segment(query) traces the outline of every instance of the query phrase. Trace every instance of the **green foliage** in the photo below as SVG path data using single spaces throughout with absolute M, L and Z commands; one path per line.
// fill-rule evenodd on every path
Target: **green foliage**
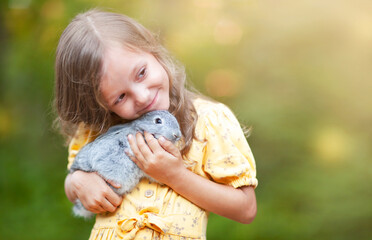
M 67 151 L 62 138 L 51 126 L 55 116 L 52 108 L 54 79 L 54 54 L 60 34 L 74 15 L 93 7 L 115 10 L 133 17 L 160 35 L 165 44 L 186 67 L 190 80 L 200 91 L 230 106 L 244 125 L 254 127 L 248 139 L 256 159 L 259 183 L 257 189 L 258 215 L 251 225 L 243 225 L 212 214 L 208 226 L 208 239 L 371 239 L 372 209 L 370 202 L 372 173 L 370 165 L 372 136 L 371 119 L 372 114 L 371 81 L 372 27 L 372 4 L 366 0 L 351 1 L 287 0 L 284 4 L 274 1 L 165 1 L 108 1 L 104 6 L 102 1 L 22 0 L 9 0 L 0 2 L 0 214 L 0 239 L 87 239 L 93 222 L 72 218 L 71 205 L 65 197 L 63 186 L 67 162 Z

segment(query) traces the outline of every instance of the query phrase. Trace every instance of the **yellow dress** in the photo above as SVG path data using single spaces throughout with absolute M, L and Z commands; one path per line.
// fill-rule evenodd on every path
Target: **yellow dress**
M 206 239 L 206 232 L 208 213 L 184 198 L 167 186 L 152 182 L 143 178 L 134 189 L 124 197 L 121 205 L 116 212 L 97 215 L 95 224 L 90 235 L 90 239 L 139 239 L 143 240 L 158 239 L 166 240 L 175 239 Z M 185 161 L 193 163 L 189 169 L 195 173 L 218 183 L 231 185 L 235 188 L 246 186 L 257 187 L 256 168 L 254 158 L 239 123 L 233 113 L 225 105 L 198 98 L 194 102 L 198 117 L 196 128 L 196 135 L 198 139 L 208 141 L 200 141 L 194 140 Z M 69 168 L 80 148 L 94 139 L 90 130 L 81 125 L 69 146 Z

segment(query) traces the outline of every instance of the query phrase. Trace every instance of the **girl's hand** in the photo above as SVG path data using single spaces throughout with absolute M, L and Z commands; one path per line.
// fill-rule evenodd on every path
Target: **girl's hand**
M 67 176 L 65 182 L 65 188 L 66 194 L 70 201 L 73 202 L 78 198 L 82 203 L 86 209 L 94 213 L 114 212 L 121 203 L 122 201 L 122 197 L 118 196 L 106 183 L 99 175 L 93 172 L 89 173 L 82 171 L 76 171 Z M 120 188 L 120 185 L 113 182 L 108 182 L 116 188 Z
M 157 140 L 151 133 L 145 132 L 143 137 L 141 133 L 137 133 L 135 137 L 131 135 L 128 136 L 128 141 L 132 150 L 134 155 L 130 156 L 133 162 L 135 162 L 144 172 L 158 181 L 167 185 L 170 186 L 172 185 L 172 181 L 177 174 L 181 171 L 186 169 L 183 164 L 183 160 L 180 152 L 174 144 L 163 137 L 161 137 Z
M 141 133 L 137 133 L 135 137 L 128 136 L 129 143 L 134 155 L 130 158 L 148 175 L 172 188 L 176 192 L 184 197 L 196 205 L 206 210 L 220 215 L 242 223 L 248 223 L 252 222 L 256 215 L 257 208 L 254 188 L 250 186 L 242 187 L 237 189 L 231 186 L 217 183 L 209 180 L 186 169 L 183 164 L 183 160 L 179 151 L 171 142 L 163 138 L 156 139 L 150 134 L 145 132 L 146 143 Z

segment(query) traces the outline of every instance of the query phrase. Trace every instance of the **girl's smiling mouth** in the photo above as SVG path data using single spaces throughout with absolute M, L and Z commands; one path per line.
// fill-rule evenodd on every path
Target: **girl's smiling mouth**
M 158 90 L 155 95 L 155 96 L 150 104 L 141 111 L 141 112 L 145 112 L 150 110 L 155 104 L 157 102 L 159 90 Z

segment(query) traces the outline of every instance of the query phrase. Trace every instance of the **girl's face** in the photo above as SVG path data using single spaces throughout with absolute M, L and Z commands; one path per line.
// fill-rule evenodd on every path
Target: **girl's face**
M 137 118 L 147 112 L 154 110 L 168 110 L 170 105 L 169 96 L 169 78 L 166 71 L 153 55 L 142 51 L 135 51 L 120 47 L 107 48 L 103 61 L 104 70 L 104 74 L 100 84 L 101 93 L 108 109 L 124 119 L 129 120 Z

